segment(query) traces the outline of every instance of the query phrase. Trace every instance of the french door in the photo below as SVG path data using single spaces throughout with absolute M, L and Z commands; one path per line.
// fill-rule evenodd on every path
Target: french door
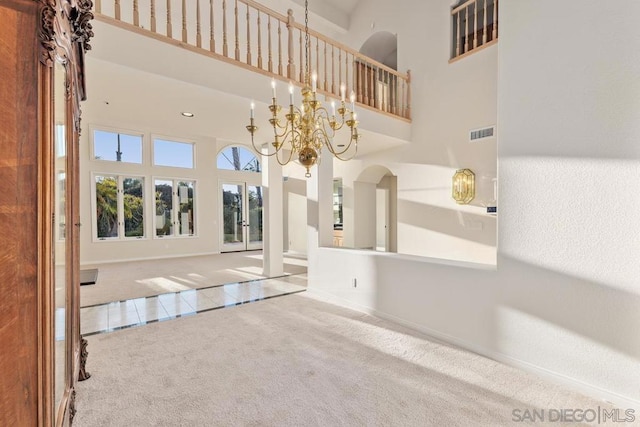
M 220 186 L 221 202 L 221 251 L 226 252 L 262 249 L 262 240 L 263 227 L 262 220 L 263 198 L 262 187 L 241 182 L 222 182 Z

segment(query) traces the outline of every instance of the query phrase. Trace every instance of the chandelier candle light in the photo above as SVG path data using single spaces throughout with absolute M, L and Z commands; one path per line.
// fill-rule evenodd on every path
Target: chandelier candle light
M 308 29 L 308 0 L 305 0 L 305 64 L 304 85 L 301 92 L 302 96 L 302 103 L 300 107 L 294 106 L 294 88 L 293 83 L 289 83 L 289 104 L 288 111 L 283 118 L 279 116 L 282 108 L 277 102 L 276 81 L 272 78 L 272 101 L 268 108 L 271 113 L 269 122 L 273 128 L 274 140 L 271 144 L 273 148 L 264 153 L 255 145 L 254 136 L 258 129 L 254 121 L 254 114 L 255 104 L 251 103 L 250 125 L 245 126 L 251 135 L 251 139 L 254 149 L 259 153 L 269 156 L 275 156 L 279 164 L 285 165 L 296 158 L 306 169 L 305 177 L 311 177 L 310 168 L 320 161 L 320 155 L 324 146 L 334 156 L 340 160 L 351 160 L 357 152 L 357 144 L 360 137 L 357 127 L 358 123 L 355 111 L 355 94 L 352 90 L 350 96 L 351 108 L 346 108 L 346 85 L 341 83 L 340 88 L 341 100 L 337 110 L 335 101 L 331 101 L 331 113 L 317 99 L 317 83 L 318 77 L 315 71 L 310 75 L 309 70 L 309 57 L 310 45 Z M 350 134 L 348 143 L 336 143 L 333 141 L 335 134 L 346 126 Z

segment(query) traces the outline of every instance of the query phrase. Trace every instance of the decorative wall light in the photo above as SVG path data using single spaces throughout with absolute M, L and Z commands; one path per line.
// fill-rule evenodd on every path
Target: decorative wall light
M 469 169 L 458 169 L 454 175 L 452 181 L 452 198 L 459 204 L 468 204 L 475 198 L 475 174 Z

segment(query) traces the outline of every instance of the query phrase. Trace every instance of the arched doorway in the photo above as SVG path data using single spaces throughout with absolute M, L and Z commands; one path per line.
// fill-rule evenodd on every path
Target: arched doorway
M 354 232 L 353 234 L 355 248 L 369 249 L 387 252 L 397 252 L 397 177 L 386 167 L 375 165 L 369 167 L 362 171 L 354 182 L 353 189 Z
M 217 166 L 219 175 L 220 215 L 220 233 L 221 237 L 220 248 L 221 252 L 256 250 L 262 249 L 263 237 L 263 194 L 261 184 L 261 168 L 260 161 L 254 153 L 245 147 L 233 145 L 224 148 L 217 154 Z
M 397 91 L 398 83 L 396 75 L 387 71 L 397 69 L 397 36 L 389 32 L 383 31 L 371 35 L 361 47 L 360 52 L 387 67 L 382 67 L 365 62 L 356 62 L 357 69 L 356 76 L 359 101 L 376 108 L 389 112 L 398 103 L 398 95 Z
M 389 32 L 381 31 L 372 35 L 365 41 L 360 49 L 360 53 L 369 57 L 397 71 L 397 36 Z

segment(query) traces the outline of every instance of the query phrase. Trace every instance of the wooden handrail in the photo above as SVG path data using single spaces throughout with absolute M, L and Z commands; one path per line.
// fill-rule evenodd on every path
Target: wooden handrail
M 145 2 L 144 12 L 138 8 L 139 1 L 105 0 L 96 0 L 96 17 L 101 16 L 117 21 L 119 27 L 132 26 L 138 33 L 149 32 L 158 40 L 175 41 L 181 42 L 183 47 L 216 57 L 222 57 L 243 67 L 277 78 L 304 84 L 307 79 L 305 61 L 308 61 L 309 72 L 314 71 L 317 75 L 317 89 L 320 94 L 341 98 L 341 86 L 346 87 L 346 98 L 353 91 L 359 104 L 399 118 L 410 119 L 410 75 L 398 71 L 312 29 L 308 29 L 308 46 L 305 42 L 305 26 L 295 20 L 290 9 L 285 16 L 253 0 L 173 0 Z M 181 31 L 174 40 L 172 19 L 180 19 Z M 155 21 L 162 15 L 166 16 L 166 26 Z M 216 37 L 221 41 L 221 45 L 216 46 Z M 474 48 L 479 41 L 473 41 Z M 469 3 L 482 0 L 469 0 Z M 268 20 L 264 26 L 263 18 Z M 230 50 L 228 43 L 233 43 Z
M 452 8 L 451 14 L 453 33 L 450 62 L 466 57 L 470 53 L 479 51 L 496 43 L 498 36 L 498 0 L 468 0 L 458 6 Z M 489 22 L 489 14 L 492 18 Z
M 466 8 L 471 5 L 471 4 L 476 2 L 476 0 L 467 0 L 466 2 L 454 8 L 451 12 L 452 15 L 465 8 Z
M 241 2 L 274 18 L 280 20 L 284 23 L 288 22 L 287 21 L 287 16 L 279 13 L 255 1 L 251 0 L 238 0 Z

